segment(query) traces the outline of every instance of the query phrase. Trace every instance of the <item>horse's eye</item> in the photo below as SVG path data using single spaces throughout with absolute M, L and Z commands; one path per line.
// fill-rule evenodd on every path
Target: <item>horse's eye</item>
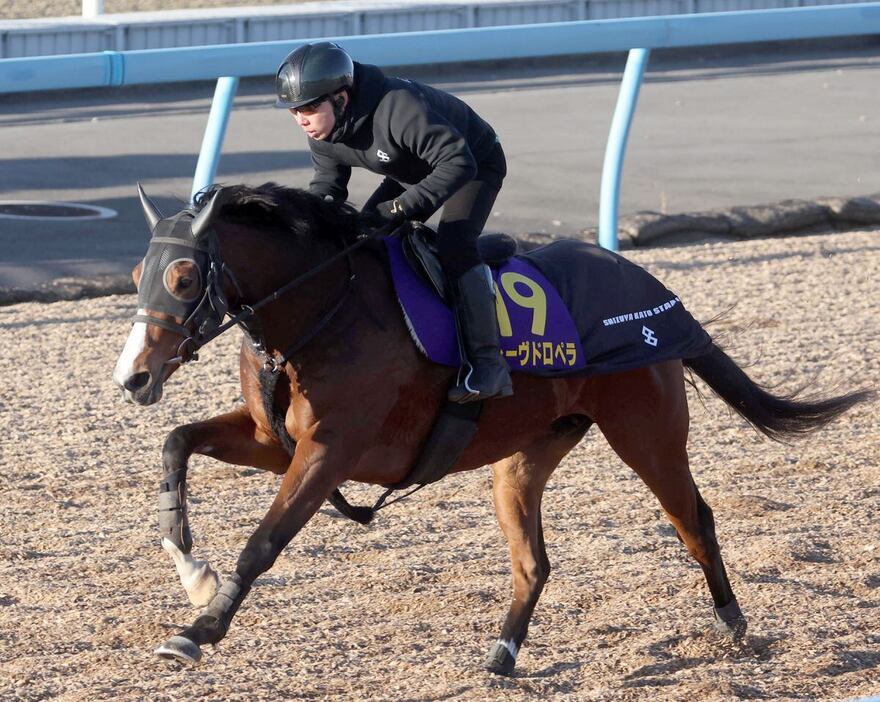
M 163 284 L 167 292 L 175 298 L 186 301 L 194 300 L 198 296 L 201 289 L 201 273 L 195 261 L 188 259 L 178 259 L 168 264 L 163 275 Z

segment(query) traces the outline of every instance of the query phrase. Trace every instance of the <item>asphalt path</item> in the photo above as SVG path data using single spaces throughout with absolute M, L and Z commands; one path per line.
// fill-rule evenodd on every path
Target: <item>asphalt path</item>
M 655 54 L 648 69 L 630 139 L 622 187 L 621 214 L 647 210 L 672 213 L 777 202 L 783 199 L 865 195 L 880 192 L 880 39 L 853 44 L 744 47 L 714 51 Z M 148 234 L 134 190 L 139 180 L 167 213 L 178 210 L 188 196 L 214 87 L 209 83 L 3 96 L 0 100 L 0 202 L 19 200 L 75 202 L 109 208 L 119 213 L 111 219 L 90 221 L 23 221 L 0 218 L 0 288 L 28 287 L 63 277 L 86 277 L 125 273 L 144 254 Z M 400 71 L 402 75 L 430 82 L 462 97 L 495 126 L 507 151 L 509 174 L 487 228 L 517 234 L 535 232 L 574 236 L 597 224 L 601 165 L 625 57 L 615 56 L 545 63 Z M 257 184 L 269 181 L 305 188 L 311 175 L 307 141 L 286 112 L 272 107 L 272 81 L 267 79 L 242 82 L 231 118 L 216 181 Z M 350 187 L 350 201 L 361 204 L 379 181 L 377 175 L 356 171 Z

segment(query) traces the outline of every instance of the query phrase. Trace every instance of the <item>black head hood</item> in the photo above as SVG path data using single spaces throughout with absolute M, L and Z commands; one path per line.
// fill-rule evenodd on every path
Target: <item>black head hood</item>
M 205 287 L 209 265 L 209 253 L 205 244 L 194 239 L 192 231 L 193 213 L 189 210 L 184 210 L 173 216 L 160 220 L 154 228 L 147 253 L 145 257 L 138 289 L 138 308 L 170 314 L 183 320 L 187 320 L 199 304 L 201 295 Z M 168 287 L 169 281 L 168 276 L 174 265 L 182 260 L 191 262 L 197 279 L 190 292 L 182 297 Z
M 386 80 L 382 71 L 376 66 L 354 62 L 354 84 L 349 93 L 350 98 L 348 106 L 337 120 L 336 125 L 328 140 L 333 143 L 343 142 L 360 129 L 363 124 L 369 120 L 386 91 Z

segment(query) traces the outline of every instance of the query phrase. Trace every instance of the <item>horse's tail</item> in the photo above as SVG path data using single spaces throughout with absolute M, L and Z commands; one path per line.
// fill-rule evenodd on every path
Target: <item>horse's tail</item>
M 712 390 L 755 428 L 774 440 L 781 441 L 810 433 L 826 425 L 857 404 L 872 398 L 874 393 L 868 390 L 861 390 L 834 397 L 825 398 L 815 397 L 803 400 L 795 399 L 800 391 L 781 396 L 774 395 L 756 383 L 717 345 L 713 344 L 707 353 L 697 357 L 683 360 L 684 365 L 692 370 L 709 385 Z

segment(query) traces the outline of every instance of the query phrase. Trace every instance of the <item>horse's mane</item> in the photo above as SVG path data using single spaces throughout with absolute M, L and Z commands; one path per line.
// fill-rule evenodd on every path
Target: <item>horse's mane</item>
M 255 187 L 246 185 L 223 186 L 223 203 L 217 216 L 222 220 L 254 227 L 271 234 L 282 236 L 309 239 L 319 238 L 329 241 L 352 243 L 359 233 L 359 214 L 351 205 L 323 201 L 321 197 L 300 189 L 282 186 L 271 181 Z M 214 185 L 196 196 L 193 205 L 194 211 L 200 211 L 214 195 L 220 186 Z

